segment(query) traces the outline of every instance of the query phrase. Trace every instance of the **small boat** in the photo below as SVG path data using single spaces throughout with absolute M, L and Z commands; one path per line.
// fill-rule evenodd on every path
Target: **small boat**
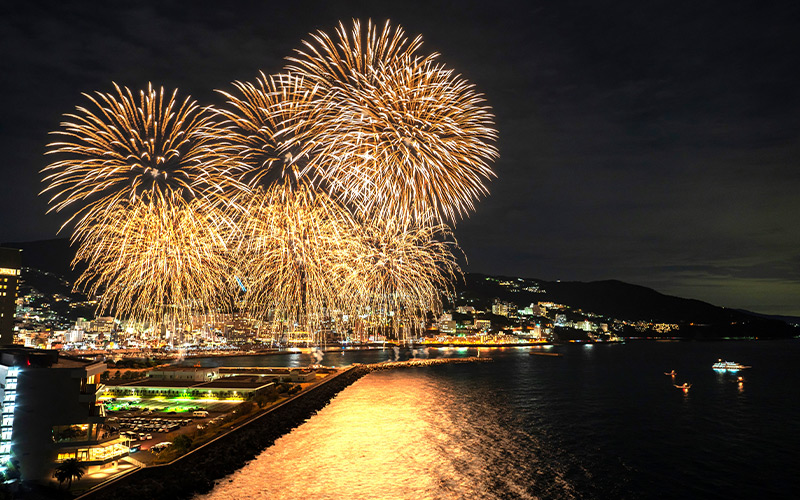
M 713 369 L 719 371 L 737 371 L 743 369 L 750 368 L 750 366 L 746 366 L 735 362 L 723 361 L 720 359 L 715 363 L 712 366 Z
M 685 391 L 688 391 L 689 387 L 690 389 L 692 385 L 691 383 L 685 383 L 681 385 L 674 385 L 674 387 L 681 389 Z
M 669 372 L 664 372 L 664 374 L 670 376 L 674 378 L 676 375 L 676 373 L 674 369 Z

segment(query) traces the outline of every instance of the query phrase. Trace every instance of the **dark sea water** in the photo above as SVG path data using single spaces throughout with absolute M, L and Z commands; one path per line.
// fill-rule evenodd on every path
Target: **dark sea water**
M 738 342 L 630 342 L 622 345 L 558 346 L 561 357 L 530 355 L 531 349 L 482 349 L 480 355 L 493 357 L 494 363 L 444 365 L 379 372 L 366 376 L 336 396 L 323 410 L 274 444 L 244 468 L 226 478 L 204 499 L 313 499 L 608 498 L 800 498 L 800 341 L 746 341 Z M 200 360 L 204 365 L 298 366 L 310 363 L 309 354 Z M 326 354 L 323 364 L 339 365 L 395 358 L 395 350 Z M 736 374 L 719 374 L 710 367 L 719 358 L 753 366 Z M 476 355 L 476 349 L 430 350 L 430 357 Z M 663 373 L 675 369 L 675 384 L 692 383 L 688 393 L 674 387 L 672 378 Z M 738 374 L 746 378 L 741 387 L 736 381 Z

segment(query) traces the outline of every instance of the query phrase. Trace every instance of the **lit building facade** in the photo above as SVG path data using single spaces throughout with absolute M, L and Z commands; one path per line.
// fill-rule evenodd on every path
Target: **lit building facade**
M 2 426 L 0 430 L 0 460 L 17 460 L 22 481 L 50 481 L 55 466 L 69 458 L 75 458 L 86 466 L 88 473 L 117 464 L 118 460 L 129 455 L 129 441 L 119 435 L 119 431 L 107 426 L 103 406 L 98 403 L 98 394 L 103 388 L 99 381 L 100 375 L 107 368 L 104 363 L 59 356 L 58 351 L 33 349 L 22 347 L 0 347 L 0 378 L 4 378 Z
M 16 299 L 19 287 L 19 281 L 21 270 L 21 250 L 10 248 L 0 248 L 0 345 L 11 345 L 13 342 L 13 332 L 14 320 L 16 309 Z
M 179 367 L 163 367 L 153 369 L 147 372 L 147 377 L 152 379 L 163 380 L 182 380 L 200 382 L 206 382 L 211 381 L 219 377 L 219 368 Z
M 476 330 L 485 331 L 489 331 L 491 328 L 491 321 L 487 319 L 476 319 L 474 323 L 475 327 Z

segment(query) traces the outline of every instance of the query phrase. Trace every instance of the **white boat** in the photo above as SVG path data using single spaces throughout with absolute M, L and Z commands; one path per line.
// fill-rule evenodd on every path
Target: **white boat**
M 735 362 L 723 361 L 720 359 L 715 363 L 711 366 L 714 370 L 723 371 L 737 371 L 743 369 L 750 368 L 750 366 L 746 366 Z

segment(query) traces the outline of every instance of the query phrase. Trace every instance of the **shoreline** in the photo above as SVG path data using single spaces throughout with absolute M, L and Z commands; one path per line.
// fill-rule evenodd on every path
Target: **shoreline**
M 578 345 L 588 344 L 607 345 L 613 345 L 624 344 L 628 342 L 655 342 L 659 343 L 678 342 L 722 342 L 800 340 L 800 335 L 792 337 L 771 337 L 767 336 L 751 337 L 692 338 L 686 337 L 627 337 L 620 341 L 601 341 L 532 342 L 509 344 L 428 343 L 422 344 L 399 344 L 389 343 L 379 346 L 375 345 L 360 347 L 324 347 L 319 349 L 324 353 L 337 353 L 353 351 L 376 351 L 397 348 L 409 350 L 430 348 L 434 349 L 487 348 L 517 348 Z M 308 353 L 314 348 L 301 348 L 276 350 L 218 351 L 203 353 L 193 353 L 189 354 L 150 352 L 123 350 L 112 351 L 102 350 L 83 351 L 59 350 L 62 355 L 91 358 L 101 356 L 108 358 L 119 357 L 123 359 L 146 359 L 179 361 L 184 360 L 238 357 L 266 356 Z
M 375 371 L 445 364 L 493 362 L 491 358 L 439 358 L 365 364 L 355 364 L 255 416 L 248 421 L 168 463 L 140 468 L 112 480 L 84 493 L 76 498 L 82 500 L 119 500 L 148 498 L 156 500 L 189 499 L 212 490 L 218 480 L 241 468 L 270 446 L 278 439 L 300 425 L 323 408 L 340 392 L 364 376 Z

